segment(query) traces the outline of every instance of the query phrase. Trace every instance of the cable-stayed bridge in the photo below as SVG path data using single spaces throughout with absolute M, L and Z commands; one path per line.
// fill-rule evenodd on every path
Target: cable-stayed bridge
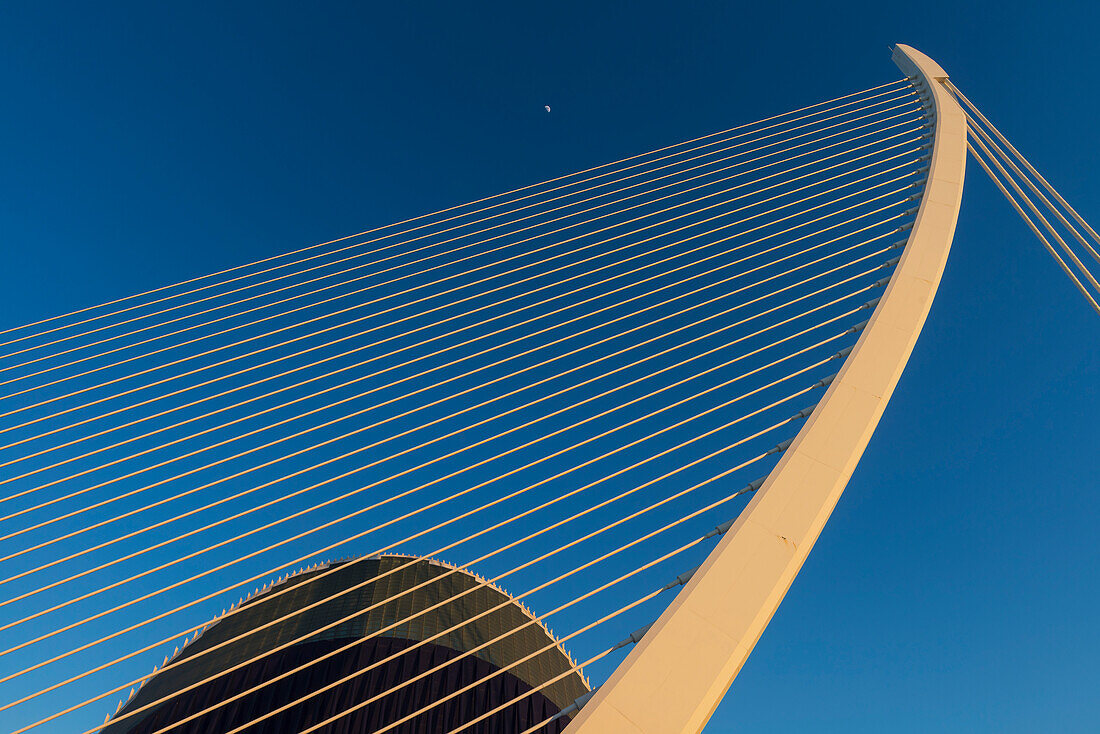
M 752 123 L 467 204 L 1 333 L 0 620 L 0 709 L 8 731 L 678 731 L 700 730 L 763 631 L 840 496 L 914 347 L 946 261 L 959 208 L 967 149 L 1097 312 L 1098 235 L 926 56 L 901 45 L 894 52 L 904 78 Z M 483 623 L 514 607 L 523 611 L 501 629 Z

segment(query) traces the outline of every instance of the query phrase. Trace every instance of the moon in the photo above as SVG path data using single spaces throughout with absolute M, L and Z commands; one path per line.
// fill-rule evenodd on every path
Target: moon
M 551 111 L 551 107 L 548 105 L 544 105 L 544 107 L 545 111 L 549 113 Z

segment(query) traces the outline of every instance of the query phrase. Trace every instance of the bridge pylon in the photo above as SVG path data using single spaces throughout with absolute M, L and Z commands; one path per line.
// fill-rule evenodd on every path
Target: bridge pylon
M 943 85 L 948 76 L 936 62 L 914 48 L 898 44 L 892 58 L 925 97 L 933 140 L 929 173 L 909 240 L 893 277 L 857 343 L 821 401 L 758 492 L 685 587 L 566 729 L 567 734 L 667 734 L 702 730 L 771 619 L 832 512 L 889 401 L 928 314 L 948 256 L 961 203 L 967 148 L 967 123 L 963 111 Z

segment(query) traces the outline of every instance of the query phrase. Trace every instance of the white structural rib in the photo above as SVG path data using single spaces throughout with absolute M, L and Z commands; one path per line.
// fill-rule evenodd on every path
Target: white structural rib
M 934 144 L 929 175 L 910 239 L 890 284 L 847 361 L 808 421 L 743 513 L 686 586 L 568 727 L 567 734 L 659 734 L 701 731 L 770 620 L 829 517 L 870 438 L 899 379 L 929 311 L 949 252 L 961 200 L 966 154 L 966 120 L 961 108 L 941 84 L 948 76 L 933 60 L 906 45 L 894 48 L 894 62 L 929 94 L 934 117 Z

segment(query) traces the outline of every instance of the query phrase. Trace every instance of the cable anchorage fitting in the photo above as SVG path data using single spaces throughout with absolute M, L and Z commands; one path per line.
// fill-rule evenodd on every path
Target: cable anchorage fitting
M 737 518 L 733 518 L 717 526 L 703 536 L 703 540 L 725 534 L 732 526 Z M 747 485 L 733 496 L 757 491 L 763 484 L 767 477 L 760 477 Z
M 816 403 L 813 405 L 805 408 L 801 410 L 797 413 L 792 416 L 790 420 L 795 420 L 797 419 L 809 417 L 816 408 L 817 404 Z
M 724 534 L 731 528 L 735 521 L 735 519 L 731 519 L 717 526 L 703 536 L 703 539 L 707 539 Z M 747 492 L 752 485 L 750 485 L 740 492 Z M 758 482 L 763 483 L 763 479 L 758 480 Z
M 569 716 L 577 712 L 593 698 L 599 687 L 590 691 L 575 699 L 573 703 L 566 707 L 550 718 L 543 722 L 541 726 L 544 726 L 561 718 Z M 612 649 L 618 649 L 618 645 L 617 647 Z
M 794 441 L 793 437 L 778 444 L 772 448 L 765 452 L 765 455 L 780 453 L 786 450 Z
M 826 387 L 832 383 L 835 379 L 837 375 L 837 372 L 822 379 L 815 383 L 814 387 Z
M 854 345 L 845 348 L 839 351 L 833 355 L 833 358 L 842 359 L 846 357 L 851 353 L 854 348 Z
M 856 333 L 864 329 L 868 325 L 870 318 L 863 321 L 850 327 L 849 328 L 846 333 Z
M 739 490 L 736 495 L 757 491 L 765 481 L 767 477 L 760 477 L 746 485 L 743 489 Z M 730 520 L 718 526 L 704 537 L 706 538 L 713 537 L 714 534 L 721 534 L 727 531 L 732 525 L 735 520 Z
M 620 649 L 639 642 L 645 634 L 652 626 L 654 622 L 651 622 L 638 629 L 633 632 L 626 638 L 613 646 L 612 650 Z M 579 701 L 583 696 L 577 699 Z M 591 693 L 587 695 L 590 697 Z M 581 704 L 583 707 L 583 702 Z
M 663 592 L 677 587 L 686 584 L 691 578 L 700 566 L 697 565 L 691 569 L 679 575 L 672 581 L 663 586 L 661 590 Z

